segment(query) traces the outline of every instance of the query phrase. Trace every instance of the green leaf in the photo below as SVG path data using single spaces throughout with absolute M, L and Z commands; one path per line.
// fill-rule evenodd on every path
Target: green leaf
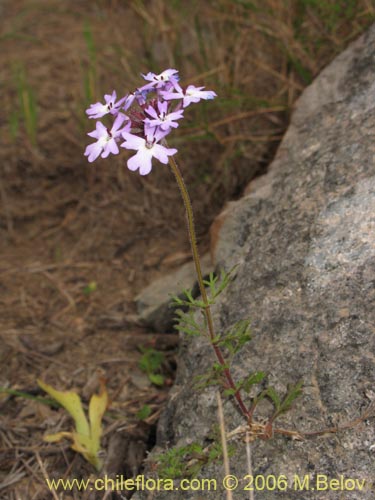
M 242 385 L 244 390 L 248 393 L 250 392 L 252 386 L 256 384 L 258 384 L 262 382 L 266 376 L 265 372 L 259 371 L 261 372 L 256 372 L 251 374 L 244 380 Z
M 148 405 L 146 404 L 137 412 L 136 417 L 140 420 L 144 420 L 148 418 L 151 415 L 152 411 L 151 407 Z
M 165 380 L 163 376 L 164 375 L 158 374 L 149 373 L 148 375 L 151 382 L 156 385 L 159 386 L 163 386 Z
M 204 302 L 202 300 L 196 299 L 193 297 L 192 290 L 188 289 L 184 289 L 182 292 L 182 296 L 171 295 L 172 301 L 174 306 L 182 306 L 188 308 L 198 308 L 203 309 L 206 307 Z
M 194 376 L 194 384 L 196 390 L 200 390 L 205 388 L 209 386 L 223 386 L 223 373 L 226 368 L 228 368 L 228 365 L 222 365 L 218 362 L 214 362 L 212 366 L 207 369 L 206 372 L 201 375 Z
M 228 272 L 222 269 L 220 272 L 220 277 L 211 272 L 207 279 L 203 280 L 205 286 L 209 287 L 210 297 L 210 303 L 214 303 L 214 299 L 216 299 L 224 290 L 228 285 L 233 278 L 233 273 L 237 266 L 235 266 Z
M 281 403 L 280 397 L 278 395 L 276 391 L 273 387 L 268 387 L 266 392 L 266 396 L 270 398 L 274 405 L 277 411 L 280 409 Z
M 288 387 L 288 392 L 287 394 L 282 401 L 278 413 L 278 415 L 284 413 L 290 409 L 293 403 L 302 393 L 302 391 L 303 381 L 299 381 L 296 385 L 289 388 Z
M 181 310 L 177 310 L 176 323 L 177 321 L 176 328 L 177 330 L 192 336 L 197 336 L 203 334 L 203 326 L 198 323 L 195 319 L 194 311 L 185 312 Z
M 219 337 L 220 338 L 216 337 L 213 343 L 224 347 L 227 349 L 232 357 L 241 350 L 244 345 L 251 340 L 250 327 L 250 320 L 239 320 L 226 332 Z
M 31 394 L 26 392 L 13 389 L 1 386 L 0 387 L 0 394 L 4 393 L 10 395 L 27 399 L 33 400 L 37 402 L 51 407 L 60 408 L 61 406 L 56 400 L 52 399 L 45 398 Z
M 223 452 L 221 443 L 214 443 L 212 447 L 209 451 L 209 455 L 208 456 L 209 459 L 209 463 L 222 457 Z
M 237 389 L 230 388 L 223 391 L 224 396 L 233 396 L 235 393 L 236 395 Z
M 266 397 L 268 396 L 268 388 L 266 388 L 254 397 L 252 401 L 252 407 L 250 408 L 255 408 L 256 405 Z
M 142 348 L 141 346 L 140 350 L 144 353 L 139 361 L 139 365 L 142 371 L 148 374 L 153 373 L 157 371 L 161 368 L 165 358 L 163 353 L 154 349 L 150 348 Z
M 91 281 L 83 290 L 83 292 L 85 295 L 89 295 L 93 292 L 97 290 L 97 283 L 95 281 Z

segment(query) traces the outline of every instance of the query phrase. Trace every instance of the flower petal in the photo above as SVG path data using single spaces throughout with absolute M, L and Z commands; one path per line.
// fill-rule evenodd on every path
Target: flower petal
M 135 171 L 139 169 L 141 175 L 146 175 L 151 172 L 152 166 L 152 154 L 149 152 L 152 150 L 148 150 L 144 149 L 139 151 L 132 157 L 128 160 L 127 165 L 130 170 Z
M 167 148 L 158 144 L 155 144 L 152 149 L 153 155 L 154 157 L 158 159 L 161 163 L 166 164 L 168 163 L 168 156 L 175 155 L 173 154 L 177 153 L 177 149 L 171 148 Z
M 87 156 L 88 156 L 88 160 L 90 163 L 96 160 L 100 154 L 102 150 L 102 148 L 98 142 L 96 142 L 87 146 L 84 155 Z
M 115 140 L 113 138 L 109 140 L 104 147 L 103 154 L 101 155 L 103 159 L 104 158 L 108 157 L 110 153 L 114 154 L 118 154 L 119 153 L 119 149 L 117 144 Z
M 122 137 L 126 140 L 119 146 L 126 148 L 126 149 L 137 150 L 145 146 L 145 139 L 142 138 L 130 133 L 126 131 L 121 133 Z

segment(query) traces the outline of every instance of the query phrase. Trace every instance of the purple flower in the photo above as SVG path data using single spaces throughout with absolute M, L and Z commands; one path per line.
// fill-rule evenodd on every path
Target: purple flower
M 127 162 L 128 168 L 134 171 L 139 169 L 140 175 L 147 175 L 152 169 L 152 158 L 157 158 L 161 163 L 168 164 L 168 157 L 175 154 L 178 150 L 165 147 L 161 142 L 171 131 L 179 126 L 179 121 L 184 115 L 184 108 L 193 102 L 216 98 L 216 93 L 193 85 L 183 88 L 178 84 L 179 78 L 177 69 L 167 69 L 159 74 L 150 72 L 142 76 L 147 82 L 144 86 L 136 89 L 117 101 L 116 91 L 104 96 L 104 104 L 100 102 L 91 105 L 86 111 L 89 118 L 97 119 L 109 114 L 114 121 L 111 130 L 98 120 L 96 124 L 96 129 L 87 134 L 97 140 L 86 147 L 85 154 L 89 162 L 93 162 L 99 157 L 105 158 L 112 154 L 118 154 L 121 138 L 125 139 L 120 146 L 137 152 Z M 178 99 L 177 105 L 173 105 L 170 101 Z
M 124 99 L 124 110 L 126 111 L 131 107 L 135 100 L 136 101 L 137 101 L 140 106 L 142 106 L 146 104 L 147 95 L 149 91 L 148 89 L 136 89 L 134 93 L 128 94 Z
M 143 86 L 138 90 L 145 90 L 154 88 L 156 89 L 163 88 L 167 83 L 176 84 L 179 79 L 178 74 L 178 70 L 172 69 L 168 69 L 157 75 L 151 72 L 150 72 L 145 75 L 141 74 L 145 80 L 150 81 L 150 83 Z
M 168 104 L 170 103 L 165 102 L 157 101 L 158 112 L 153 106 L 149 106 L 146 110 L 145 108 L 145 113 L 152 118 L 145 118 L 144 123 L 149 127 L 160 127 L 164 131 L 170 131 L 171 128 L 177 128 L 178 124 L 175 120 L 183 119 L 183 110 L 175 111 L 168 114 Z
M 138 152 L 127 161 L 127 165 L 130 170 L 135 171 L 138 169 L 141 175 L 146 175 L 150 173 L 152 169 L 152 158 L 154 157 L 158 159 L 161 163 L 166 164 L 168 163 L 168 156 L 174 155 L 177 151 L 177 149 L 171 148 L 167 148 L 157 143 L 167 134 L 160 131 L 155 131 L 154 129 L 153 133 L 149 132 L 146 139 L 132 134 L 127 131 L 123 132 L 122 135 L 125 140 L 120 146 L 124 148 L 137 151 Z
M 106 158 L 110 153 L 115 154 L 119 153 L 117 142 L 120 138 L 123 131 L 130 129 L 130 121 L 122 128 L 121 127 L 127 117 L 121 113 L 119 113 L 114 122 L 110 132 L 100 121 L 96 122 L 96 130 L 93 131 L 87 134 L 98 141 L 87 146 L 84 155 L 88 157 L 88 162 L 93 162 L 101 155 L 102 158 Z
M 193 85 L 189 85 L 185 90 L 181 88 L 179 84 L 174 84 L 174 91 L 162 91 L 161 96 L 166 100 L 178 99 L 182 99 L 184 108 L 193 103 L 198 103 L 201 99 L 208 100 L 212 99 L 218 95 L 213 91 L 205 91 L 203 87 L 196 87 Z
M 113 114 L 117 114 L 121 105 L 124 100 L 124 98 L 116 103 L 117 96 L 115 91 L 113 91 L 112 95 L 107 94 L 104 96 L 105 104 L 98 102 L 89 106 L 91 107 L 87 109 L 86 112 L 89 117 L 95 119 L 100 118 L 109 113 Z

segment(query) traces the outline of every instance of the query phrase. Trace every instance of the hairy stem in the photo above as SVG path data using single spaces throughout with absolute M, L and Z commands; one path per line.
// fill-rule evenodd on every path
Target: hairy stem
M 240 408 L 242 414 L 248 419 L 249 413 L 243 401 L 239 391 L 237 390 L 229 369 L 226 365 L 225 359 L 219 346 L 214 343 L 215 336 L 212 315 L 206 290 L 204 284 L 202 270 L 197 245 L 193 211 L 191 201 L 181 173 L 173 156 L 169 156 L 169 163 L 178 185 L 181 193 L 186 211 L 188 230 L 190 243 L 197 276 L 199 288 L 204 306 L 204 312 L 210 339 L 217 359 L 221 366 L 225 367 L 223 371 L 225 377 L 228 384 L 231 389 L 235 390 L 234 396 Z

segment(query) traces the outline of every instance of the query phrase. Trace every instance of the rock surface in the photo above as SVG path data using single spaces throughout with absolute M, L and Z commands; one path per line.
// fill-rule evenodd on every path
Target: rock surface
M 172 296 L 178 296 L 183 297 L 182 291 L 185 289 L 192 289 L 194 298 L 199 295 L 199 289 L 197 283 L 194 264 L 192 260 L 185 264 L 173 272 L 154 281 L 140 292 L 136 298 L 137 311 L 141 322 L 150 327 L 155 331 L 163 333 L 174 331 L 176 313 L 173 304 Z M 202 272 L 206 275 L 213 271 L 210 254 L 207 254 L 201 258 Z
M 218 329 L 226 329 L 240 319 L 251 318 L 253 340 L 243 348 L 234 361 L 234 372 L 237 378 L 255 370 L 267 370 L 270 383 L 280 391 L 285 391 L 287 384 L 304 380 L 304 392 L 291 411 L 281 418 L 278 425 L 284 428 L 312 431 L 356 419 L 375 397 L 375 29 L 374 25 L 368 32 L 333 61 L 301 96 L 290 126 L 267 175 L 251 186 L 247 195 L 227 208 L 214 249 L 215 263 L 228 269 L 237 264 L 236 278 L 215 306 L 215 323 Z M 369 500 L 374 498 L 375 456 L 375 419 L 371 418 L 354 429 L 304 441 L 293 441 L 279 436 L 267 441 L 256 440 L 251 444 L 253 474 L 266 477 L 286 475 L 289 485 L 286 491 L 270 490 L 260 484 L 261 491 L 255 491 L 255 498 L 265 500 L 276 499 Z M 203 373 L 213 358 L 211 348 L 203 338 L 183 339 L 177 377 L 168 406 L 159 423 L 157 446 L 165 448 L 197 441 L 207 445 L 212 428 L 218 423 L 215 388 L 208 388 L 198 393 L 192 386 L 193 375 Z M 153 499 L 226 499 L 221 483 L 224 473 L 222 464 L 215 463 L 202 469 L 199 477 L 217 479 L 217 491 L 183 491 L 154 492 Z M 235 455 L 230 460 L 231 470 L 240 480 L 233 499 L 249 499 L 244 477 L 248 472 L 245 443 L 237 439 Z M 227 432 L 244 423 L 233 401 L 226 400 L 224 410 Z M 310 490 L 299 491 L 296 475 L 302 480 L 310 474 Z M 366 480 L 363 491 L 352 479 Z M 324 482 L 341 478 L 345 482 L 331 484 Z M 147 498 L 147 494 L 138 494 L 132 498 Z M 260 406 L 260 416 L 269 409 Z

